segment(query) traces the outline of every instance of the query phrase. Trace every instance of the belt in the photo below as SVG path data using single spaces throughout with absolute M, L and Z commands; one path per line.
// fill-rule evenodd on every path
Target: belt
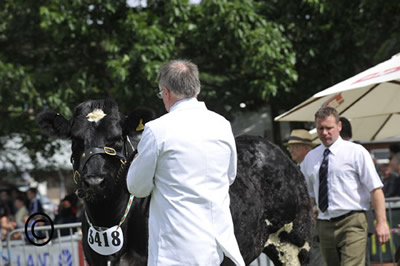
M 351 211 L 345 214 L 335 217 L 334 217 L 329 220 L 326 220 L 332 222 L 337 222 L 356 213 L 365 213 L 365 211 L 363 210 L 359 210 L 355 211 Z

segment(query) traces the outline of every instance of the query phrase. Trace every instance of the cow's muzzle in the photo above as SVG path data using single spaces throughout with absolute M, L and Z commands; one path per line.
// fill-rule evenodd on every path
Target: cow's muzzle
M 104 183 L 104 178 L 100 177 L 86 177 L 83 181 L 83 183 L 87 188 L 92 187 L 101 187 Z

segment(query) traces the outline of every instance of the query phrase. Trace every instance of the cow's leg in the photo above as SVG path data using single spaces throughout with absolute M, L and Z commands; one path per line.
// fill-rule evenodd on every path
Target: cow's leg
M 277 248 L 273 245 L 268 245 L 263 251 L 263 253 L 267 255 L 268 258 L 272 261 L 275 266 L 281 266 L 284 264 L 280 261 L 279 256 L 279 252 Z
M 289 255 L 285 252 L 280 251 L 277 247 L 273 245 L 268 245 L 263 251 L 263 253 L 267 255 L 269 259 L 273 262 L 275 266 L 281 266 L 283 265 L 288 266 L 307 265 L 306 261 L 307 261 L 309 251 L 305 248 L 301 248 L 299 252 L 295 252 L 298 254 L 291 254 L 298 257 L 296 258 L 298 259 L 293 259 L 292 255 L 288 256 L 286 255 Z
M 308 261 L 308 253 L 310 249 L 310 244 L 306 241 L 300 244 L 292 240 L 296 238 L 296 232 L 293 231 L 293 223 L 286 224 L 276 232 L 269 235 L 268 239 L 264 246 L 265 248 L 263 252 L 273 261 L 275 265 L 296 266 L 305 265 Z

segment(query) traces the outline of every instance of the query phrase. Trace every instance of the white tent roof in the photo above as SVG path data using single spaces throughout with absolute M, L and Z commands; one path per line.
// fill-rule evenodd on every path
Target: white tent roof
M 367 70 L 335 85 L 313 95 L 312 97 L 301 103 L 285 113 L 275 117 L 275 121 L 313 121 L 315 112 L 322 106 L 330 106 L 336 108 L 341 115 L 347 118 L 351 118 L 390 114 L 400 112 L 400 91 L 399 87 L 400 83 L 400 54 L 394 56 L 390 59 Z

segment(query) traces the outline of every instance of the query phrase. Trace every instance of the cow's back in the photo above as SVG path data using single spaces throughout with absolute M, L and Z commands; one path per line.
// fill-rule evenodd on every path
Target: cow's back
M 294 244 L 293 247 L 306 247 L 310 241 L 312 223 L 311 212 L 311 207 L 304 178 L 298 168 L 281 149 L 261 137 L 245 136 L 236 137 L 238 160 L 238 170 L 237 177 L 230 189 L 231 203 L 231 209 L 235 227 L 235 234 L 246 264 L 255 259 L 263 250 L 266 245 L 265 251 L 273 259 L 278 259 L 278 252 L 274 245 L 267 245 L 275 241 L 271 234 L 278 232 L 280 241 Z M 301 264 L 307 260 L 308 252 L 303 248 L 299 256 Z M 269 237 L 271 242 L 266 243 Z M 291 231 L 289 233 L 283 231 Z

